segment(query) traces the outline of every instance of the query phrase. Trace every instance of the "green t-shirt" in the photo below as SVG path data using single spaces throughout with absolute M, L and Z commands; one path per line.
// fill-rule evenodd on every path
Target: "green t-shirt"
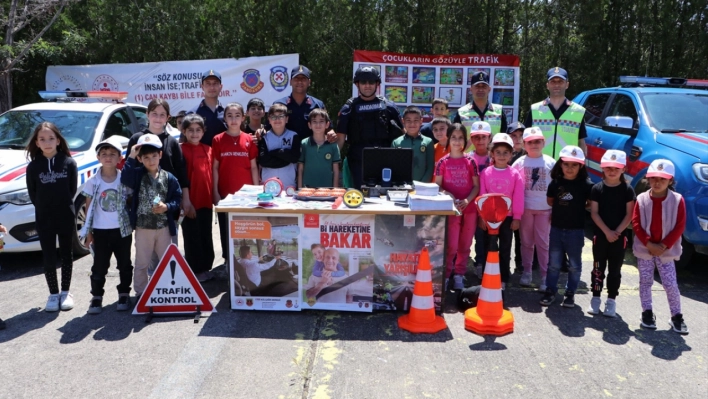
M 332 143 L 326 142 L 321 145 L 317 145 L 311 136 L 302 140 L 300 157 L 298 163 L 304 164 L 303 177 L 303 187 L 332 187 L 334 178 L 333 167 L 333 163 L 341 163 L 339 149 L 336 143 Z

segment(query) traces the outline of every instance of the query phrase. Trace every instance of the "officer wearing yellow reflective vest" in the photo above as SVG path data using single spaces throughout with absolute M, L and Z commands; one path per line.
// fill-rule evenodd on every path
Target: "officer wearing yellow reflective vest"
M 562 148 L 568 145 L 575 145 L 579 147 L 586 153 L 585 137 L 587 136 L 585 125 L 585 108 L 567 99 L 565 95 L 569 85 L 567 70 L 559 67 L 555 67 L 548 70 L 547 75 L 547 88 L 549 92 L 549 97 L 542 101 L 532 105 L 530 111 L 527 115 L 524 124 L 529 127 L 534 126 L 540 128 L 545 138 L 545 146 L 542 153 L 557 159 Z
M 507 126 L 506 114 L 503 111 L 502 105 L 489 103 L 489 94 L 491 90 L 489 83 L 489 75 L 485 72 L 481 71 L 473 74 L 470 79 L 472 83 L 470 90 L 471 90 L 473 101 L 459 108 L 453 122 L 460 123 L 465 126 L 470 133 L 473 122 L 484 121 L 490 124 L 492 135 L 501 132 L 506 132 Z M 465 152 L 470 152 L 474 150 L 474 146 L 470 144 Z

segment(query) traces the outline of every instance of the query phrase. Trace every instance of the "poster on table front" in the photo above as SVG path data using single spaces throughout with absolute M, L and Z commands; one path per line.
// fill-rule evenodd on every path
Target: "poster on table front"
M 442 283 L 444 275 L 444 259 L 446 220 L 446 216 L 420 215 L 375 215 L 374 234 L 376 238 L 374 242 L 373 258 L 376 265 L 376 272 L 374 276 L 374 310 L 387 310 L 408 311 L 411 303 L 420 253 L 423 247 L 428 247 L 432 273 L 434 300 L 436 311 L 440 312 L 442 288 Z
M 246 216 L 228 213 L 229 220 L 231 248 L 230 267 L 230 278 L 231 308 L 237 310 L 274 310 L 297 311 L 302 310 L 301 291 L 301 261 L 299 249 L 300 219 L 299 215 L 270 215 L 250 214 Z
M 359 66 L 373 66 L 381 72 L 381 82 L 380 93 L 398 106 L 400 110 L 411 104 L 423 109 L 425 122 L 432 120 L 431 106 L 434 98 L 442 98 L 446 100 L 450 109 L 450 119 L 454 117 L 457 109 L 472 101 L 471 90 L 471 76 L 480 70 L 489 74 L 491 90 L 489 96 L 489 101 L 503 106 L 508 123 L 515 122 L 519 115 L 520 69 L 520 60 L 518 56 L 494 54 L 420 55 L 359 50 L 354 50 L 353 73 Z M 352 85 L 352 96 L 358 96 L 356 86 Z
M 360 215 L 304 214 L 300 238 L 302 266 L 302 309 L 339 310 L 369 312 L 373 311 L 373 285 L 375 268 L 373 248 L 376 238 L 374 232 L 374 215 Z

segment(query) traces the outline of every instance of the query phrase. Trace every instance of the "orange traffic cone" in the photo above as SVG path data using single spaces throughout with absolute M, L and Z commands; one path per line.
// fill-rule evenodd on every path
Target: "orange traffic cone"
M 409 314 L 399 317 L 398 322 L 399 328 L 406 330 L 413 333 L 436 333 L 447 328 L 446 323 L 443 318 L 435 314 L 431 269 L 428 250 L 425 246 L 421 252 L 417 269 L 416 280 Z
M 465 329 L 481 335 L 491 335 L 500 336 L 513 332 L 514 324 L 514 319 L 511 312 L 503 309 L 499 260 L 499 251 L 489 251 L 486 265 L 482 281 L 482 285 L 479 296 L 477 307 L 469 309 L 465 312 Z

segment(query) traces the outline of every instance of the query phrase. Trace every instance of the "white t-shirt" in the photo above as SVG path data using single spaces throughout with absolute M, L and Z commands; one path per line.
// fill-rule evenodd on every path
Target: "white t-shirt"
M 121 202 L 125 203 L 126 198 L 119 198 L 120 172 L 116 177 L 114 181 L 110 183 L 103 181 L 99 168 L 98 174 L 92 179 L 88 180 L 83 190 L 90 195 L 96 194 L 96 198 L 93 199 L 94 206 L 93 213 L 93 220 L 92 229 L 118 229 L 120 225 L 118 213 L 118 203 Z M 98 189 L 96 191 L 96 185 L 98 185 Z
M 548 186 L 551 182 L 551 171 L 556 162 L 553 158 L 544 154 L 540 157 L 536 158 L 532 158 L 527 155 L 521 156 L 511 167 L 519 171 L 524 181 L 524 205 L 525 209 L 536 210 L 550 210 L 551 208 L 547 203 L 546 197 Z
M 317 303 L 336 303 L 347 304 L 347 295 L 353 295 L 350 293 L 351 289 L 351 284 L 346 286 L 322 296 L 317 299 Z M 305 291 L 316 286 L 324 277 L 318 277 L 313 275 L 309 279 L 307 283 L 303 288 Z M 348 275 L 340 277 L 331 277 L 331 284 L 325 287 L 326 288 L 348 277 Z

